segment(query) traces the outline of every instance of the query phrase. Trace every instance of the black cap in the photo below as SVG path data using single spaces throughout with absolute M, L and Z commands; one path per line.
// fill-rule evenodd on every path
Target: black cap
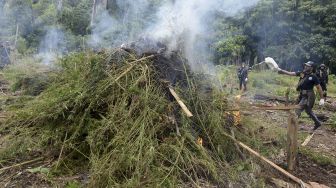
M 304 63 L 304 65 L 311 67 L 314 67 L 315 65 L 315 63 L 311 61 L 306 62 L 308 63 Z

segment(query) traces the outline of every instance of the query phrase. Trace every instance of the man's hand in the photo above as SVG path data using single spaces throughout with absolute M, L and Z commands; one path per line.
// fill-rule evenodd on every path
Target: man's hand
M 319 104 L 321 106 L 323 106 L 325 102 L 325 100 L 324 99 L 320 99 Z
M 248 80 L 248 78 L 245 78 L 245 82 L 249 81 Z

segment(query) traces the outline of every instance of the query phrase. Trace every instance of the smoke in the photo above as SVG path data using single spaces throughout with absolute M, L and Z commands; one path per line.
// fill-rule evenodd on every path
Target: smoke
M 97 8 L 97 13 L 92 21 L 92 34 L 88 42 L 90 46 L 95 48 L 104 47 L 113 47 L 121 45 L 123 43 L 133 41 L 139 38 L 142 34 L 146 26 L 153 23 L 153 22 L 147 19 L 148 17 L 156 15 L 151 9 L 151 4 L 149 0 L 116 0 L 115 4 L 113 5 L 115 10 L 112 14 L 113 16 L 106 10 L 104 8 L 100 7 Z
M 204 71 L 204 69 L 212 69 L 210 45 L 214 34 L 212 23 L 216 12 L 220 12 L 230 15 L 234 15 L 245 8 L 248 8 L 256 4 L 259 0 L 164 0 L 160 1 L 146 0 L 109 0 L 107 4 L 103 3 L 107 1 L 95 1 L 102 3 L 97 8 L 91 22 L 91 33 L 87 42 L 90 47 L 96 48 L 117 47 L 124 43 L 129 43 L 140 38 L 146 38 L 166 45 L 170 51 L 180 51 L 188 60 L 193 70 L 198 71 Z M 64 30 L 60 29 L 56 19 L 51 21 L 42 16 L 35 18 L 32 14 L 34 7 L 27 1 L 20 5 L 11 1 L 0 0 L 0 24 L 1 28 L 6 28 L 0 30 L 0 35 L 13 36 L 15 33 L 16 24 L 20 26 L 20 35 L 32 35 L 28 32 L 35 32 L 38 34 L 46 31 L 45 35 L 40 42 L 38 52 L 44 63 L 49 64 L 56 57 L 66 53 L 67 49 L 67 37 Z M 66 5 L 66 1 L 59 0 L 54 2 L 54 9 L 61 10 Z M 8 18 L 15 18 L 16 23 L 7 24 Z M 52 10 L 52 5 L 48 7 Z
M 213 73 L 214 68 L 211 62 L 210 41 L 214 34 L 212 23 L 216 12 L 222 12 L 228 15 L 234 15 L 243 9 L 248 8 L 256 4 L 259 0 L 173 0 L 166 0 L 157 5 L 148 0 L 117 0 L 116 5 L 120 11 L 112 16 L 105 11 L 96 17 L 92 30 L 93 32 L 90 41 L 90 45 L 94 47 L 103 46 L 101 47 L 121 45 L 124 42 L 130 42 L 139 38 L 145 37 L 167 45 L 169 51 L 179 51 L 185 55 L 194 71 L 200 71 L 209 73 Z
M 66 41 L 66 37 L 64 33 L 61 29 L 55 27 L 51 27 L 46 33 L 46 34 L 40 44 L 39 51 L 37 55 L 37 57 L 42 59 L 42 63 L 46 65 L 51 65 L 53 61 L 54 61 L 59 57 L 66 53 L 67 49 Z

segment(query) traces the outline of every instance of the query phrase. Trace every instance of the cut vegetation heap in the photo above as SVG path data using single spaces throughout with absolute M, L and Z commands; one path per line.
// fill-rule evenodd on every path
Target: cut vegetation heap
M 12 140 L 8 146 L 0 152 L 0 158 L 4 159 L 30 152 L 33 156 L 37 153 L 54 160 L 52 172 L 59 175 L 86 171 L 90 172 L 88 184 L 93 187 L 161 187 L 181 187 L 214 185 L 223 186 L 227 185 L 231 171 L 228 164 L 239 156 L 231 140 L 224 137 L 222 133 L 227 132 L 231 124 L 224 112 L 228 105 L 224 95 L 215 88 L 209 89 L 210 82 L 206 82 L 203 77 L 196 76 L 189 72 L 184 60 L 174 53 L 167 56 L 156 53 L 147 54 L 144 58 L 121 49 L 117 49 L 113 51 L 90 52 L 73 54 L 61 60 L 57 72 L 49 76 L 50 83 L 44 91 L 35 98 L 24 103 L 8 121 L 6 127 L 1 132 L 11 131 Z M 168 85 L 172 85 L 193 114 L 192 118 L 187 117 L 169 92 Z M 203 145 L 199 143 L 201 137 Z

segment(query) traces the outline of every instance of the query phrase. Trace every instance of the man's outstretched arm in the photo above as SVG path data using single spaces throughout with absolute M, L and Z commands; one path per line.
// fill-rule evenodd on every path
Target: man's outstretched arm
M 279 69 L 278 72 L 279 74 L 283 74 L 291 76 L 297 76 L 297 73 L 295 72 L 290 72 L 285 70 Z

